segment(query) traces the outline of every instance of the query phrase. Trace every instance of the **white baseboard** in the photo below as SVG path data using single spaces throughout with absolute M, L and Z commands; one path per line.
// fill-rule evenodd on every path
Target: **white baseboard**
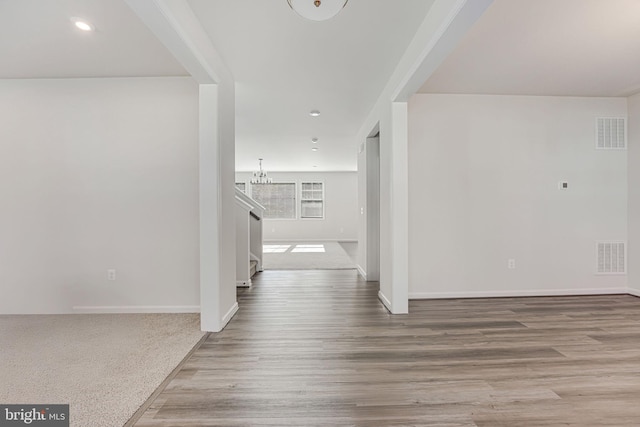
M 269 239 L 265 239 L 262 244 L 266 244 L 293 243 L 316 243 L 329 242 L 333 242 L 340 243 L 338 242 L 351 243 L 357 243 L 359 240 L 347 239 Z
M 251 280 L 247 280 L 249 281 L 237 281 L 236 283 L 236 287 L 243 288 L 248 288 L 252 286 L 252 284 Z
M 379 299 L 387 309 L 391 314 L 392 312 L 392 307 L 391 303 L 387 298 L 382 292 L 381 289 L 378 293 L 378 297 Z
M 223 316 L 222 321 L 222 326 L 221 331 L 228 324 L 239 309 L 239 305 L 236 301 L 235 303 L 225 315 Z
M 103 313 L 107 314 L 134 313 L 200 313 L 200 306 L 74 306 L 73 308 L 74 312 L 81 313 L 93 313 L 98 314 Z
M 543 296 L 569 296 L 592 295 L 631 294 L 629 288 L 607 288 L 605 289 L 591 288 L 585 289 L 538 289 L 531 290 L 479 291 L 457 292 L 415 292 L 409 293 L 409 299 L 454 299 L 477 298 L 514 297 Z
M 367 280 L 367 276 L 365 271 L 364 271 L 360 265 L 356 265 L 357 270 L 360 275 L 365 281 Z
M 628 287 L 630 288 L 627 288 L 627 293 L 634 296 L 639 297 L 640 297 L 640 290 L 639 290 L 632 288 Z

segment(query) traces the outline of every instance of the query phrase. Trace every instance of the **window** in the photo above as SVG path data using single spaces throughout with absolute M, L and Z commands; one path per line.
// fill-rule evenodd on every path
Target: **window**
M 324 218 L 324 202 L 323 183 L 319 182 L 306 183 L 302 182 L 301 207 L 301 218 Z
M 246 194 L 246 183 L 244 182 L 236 182 L 235 185 L 235 187 L 239 189 L 241 191 Z
M 265 207 L 265 213 L 264 217 L 267 219 L 296 219 L 296 202 L 295 198 L 296 190 L 295 183 L 272 183 L 268 184 L 252 184 L 252 198 Z

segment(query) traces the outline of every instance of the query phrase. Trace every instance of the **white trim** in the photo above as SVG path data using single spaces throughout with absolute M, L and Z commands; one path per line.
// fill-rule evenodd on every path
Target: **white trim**
M 348 243 L 356 243 L 359 241 L 356 239 L 344 239 L 339 239 L 274 239 L 264 240 L 263 244 L 267 245 L 273 243 L 315 243 L 330 242 L 341 243 L 339 242 Z
M 324 170 L 320 169 L 308 170 L 278 170 L 270 169 L 268 173 L 275 174 L 309 174 L 342 173 L 357 173 L 357 169 L 349 170 Z M 252 174 L 253 170 L 236 170 L 236 174 Z
M 633 296 L 640 297 L 640 290 L 632 288 L 628 287 L 630 288 L 627 288 L 627 293 Z
M 392 312 L 391 307 L 392 307 L 391 303 L 387 298 L 382 292 L 381 289 L 378 293 L 378 297 L 385 307 L 391 314 Z
M 252 285 L 251 279 L 247 281 L 236 281 L 236 287 L 243 288 L 250 288 Z
M 200 313 L 200 306 L 73 306 L 73 310 L 79 313 L 112 313 L 116 314 L 121 313 Z
M 570 296 L 593 295 L 626 294 L 630 293 L 629 288 L 584 288 L 582 289 L 543 289 L 521 290 L 507 290 L 456 292 L 415 292 L 409 294 L 409 299 L 417 300 L 418 299 L 441 299 L 484 298 L 507 297 L 547 296 Z
M 250 212 L 254 207 L 250 204 L 240 198 L 236 195 L 235 200 L 236 205 L 244 209 L 245 211 Z M 241 192 L 240 190 L 236 188 L 239 192 Z
M 221 330 L 228 324 L 239 309 L 239 305 L 236 301 L 233 306 L 230 309 L 224 316 L 222 319 L 222 326 Z
M 363 268 L 359 265 L 356 265 L 358 272 L 362 278 L 366 281 L 367 281 L 367 275 Z

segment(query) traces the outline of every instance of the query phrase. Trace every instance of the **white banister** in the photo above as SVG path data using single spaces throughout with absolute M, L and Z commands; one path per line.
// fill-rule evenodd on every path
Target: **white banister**
M 235 189 L 236 209 L 236 280 L 237 286 L 246 287 L 251 285 L 251 273 L 250 262 L 253 261 L 257 262 L 256 271 L 262 271 L 263 259 L 263 220 L 265 208 L 240 190 Z

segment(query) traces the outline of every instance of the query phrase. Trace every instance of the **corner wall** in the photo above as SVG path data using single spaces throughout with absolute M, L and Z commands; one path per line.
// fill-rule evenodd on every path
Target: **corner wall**
M 628 249 L 628 280 L 629 292 L 640 297 L 640 93 L 635 96 L 628 98 L 628 187 L 628 231 L 629 235 L 628 240 L 629 244 Z
M 409 206 L 408 197 L 407 149 L 408 143 L 408 99 L 442 62 L 491 3 L 493 0 L 476 0 L 472 2 L 465 0 L 435 0 L 380 95 L 375 105 L 363 123 L 356 137 L 356 146 L 360 146 L 371 135 L 374 129 L 379 129 L 380 153 L 380 272 L 380 284 L 379 299 L 392 314 L 408 314 L 408 286 L 409 278 L 408 255 L 409 247 L 408 240 L 409 228 L 407 223 Z
M 0 313 L 68 313 L 82 311 L 154 311 L 199 311 L 198 142 L 198 86 L 190 77 L 168 78 L 70 79 L 44 80 L 0 80 L 0 197 L 3 202 L 0 219 Z M 107 269 L 116 269 L 116 281 L 107 281 Z
M 627 292 L 626 275 L 596 275 L 596 240 L 627 240 L 627 152 L 619 150 L 595 150 L 595 117 L 627 116 L 627 100 L 623 98 L 580 98 L 462 95 L 415 95 L 409 105 L 409 237 L 409 298 L 582 294 Z M 558 182 L 567 180 L 569 187 L 565 190 L 559 189 Z M 508 269 L 508 259 L 515 259 L 515 269 Z

